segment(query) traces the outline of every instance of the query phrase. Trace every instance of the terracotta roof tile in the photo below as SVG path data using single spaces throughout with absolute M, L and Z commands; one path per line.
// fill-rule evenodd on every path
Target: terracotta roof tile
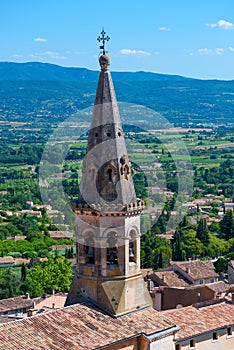
M 208 284 L 207 285 L 210 289 L 218 293 L 223 293 L 227 292 L 226 293 L 234 291 L 234 285 L 232 284 L 227 284 L 222 281 L 217 282 Z
M 219 302 L 214 302 L 207 306 L 201 307 L 190 306 L 178 309 L 162 311 L 161 314 L 169 319 L 181 328 L 177 334 L 177 339 L 180 340 L 195 336 L 197 335 L 224 327 L 226 327 L 234 324 L 234 314 L 233 303 L 225 301 Z
M 159 331 L 173 327 L 174 323 L 169 320 L 163 315 L 155 310 L 150 308 L 118 318 L 113 318 L 105 314 L 91 304 L 85 303 L 70 306 L 62 309 L 49 312 L 22 320 L 6 324 L 0 325 L 0 349 L 9 350 L 62 350 L 89 350 L 144 333 L 148 335 Z
M 218 277 L 218 274 L 214 271 L 214 267 L 211 261 L 207 260 L 208 261 L 193 260 L 192 261 L 178 262 L 174 262 L 171 264 L 177 266 L 186 272 L 191 278 L 195 280 L 200 279 L 212 277 Z
M 150 275 L 150 278 L 158 284 L 170 287 L 185 287 L 189 286 L 189 283 L 188 283 L 175 272 L 173 271 L 157 271 Z
M 15 310 L 24 308 L 28 308 L 32 306 L 33 304 L 33 300 L 31 299 L 29 299 L 25 296 L 21 296 L 17 297 L 5 299 L 0 300 L 0 313 L 3 313 L 11 310 Z
M 4 257 L 0 257 L 0 264 L 9 264 L 10 263 L 14 264 L 14 260 L 12 256 L 8 256 Z

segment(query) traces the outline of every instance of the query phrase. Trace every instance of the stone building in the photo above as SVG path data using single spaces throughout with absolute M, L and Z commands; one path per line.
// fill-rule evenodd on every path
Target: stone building
M 83 164 L 79 198 L 73 205 L 73 210 L 77 216 L 76 230 L 77 244 L 77 270 L 67 300 L 67 305 L 74 304 L 84 298 L 91 300 L 104 310 L 112 315 L 121 315 L 147 307 L 151 304 L 151 299 L 143 281 L 140 269 L 140 216 L 144 207 L 144 202 L 136 197 L 131 172 L 131 164 L 127 153 L 116 97 L 109 69 L 110 58 L 104 51 L 99 60 L 101 71 L 98 83 L 86 155 Z

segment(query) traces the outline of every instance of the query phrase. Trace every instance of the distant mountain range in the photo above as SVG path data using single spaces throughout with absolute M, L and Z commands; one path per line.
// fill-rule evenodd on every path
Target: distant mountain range
M 98 71 L 93 71 L 85 68 L 69 67 L 64 67 L 52 64 L 47 63 L 33 62 L 22 63 L 6 62 L 0 62 L 0 80 L 22 80 L 55 81 L 74 81 L 85 80 L 92 81 L 97 80 L 99 73 Z M 113 79 L 121 81 L 157 81 L 174 80 L 181 81 L 191 78 L 186 78 L 181 76 L 161 74 L 148 72 L 138 71 L 140 72 L 112 72 Z
M 46 63 L 33 62 L 25 63 L 0 62 L 0 120 L 23 121 L 30 117 L 35 121 L 40 117 L 42 121 L 46 113 L 46 120 L 52 122 L 55 116 L 60 119 L 79 109 L 91 106 L 93 103 L 99 72 L 81 68 L 68 68 Z M 146 72 L 111 72 L 115 87 L 118 101 L 127 102 L 146 106 L 163 115 L 169 122 L 183 126 L 202 124 L 207 125 L 225 123 L 234 123 L 234 81 L 208 80 L 193 79 L 175 75 L 169 75 Z M 136 118 L 142 119 L 140 115 Z

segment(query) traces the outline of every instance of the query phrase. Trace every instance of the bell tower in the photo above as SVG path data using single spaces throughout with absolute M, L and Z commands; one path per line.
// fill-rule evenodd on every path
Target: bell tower
M 99 59 L 101 70 L 97 88 L 92 120 L 89 134 L 87 150 L 82 167 L 82 176 L 78 200 L 73 203 L 73 210 L 76 216 L 77 258 L 76 273 L 67 298 L 66 305 L 76 303 L 83 299 L 89 299 L 105 311 L 114 316 L 118 316 L 147 307 L 151 304 L 151 299 L 145 286 L 140 270 L 140 216 L 144 207 L 144 202 L 136 197 L 131 172 L 131 164 L 127 152 L 112 79 L 109 71 L 110 59 L 105 50 L 105 42 L 110 39 L 103 29 L 98 39 L 101 44 L 102 53 Z

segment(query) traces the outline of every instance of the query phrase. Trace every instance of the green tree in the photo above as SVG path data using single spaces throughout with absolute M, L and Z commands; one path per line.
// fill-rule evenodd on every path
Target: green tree
M 209 235 L 206 220 L 207 219 L 201 218 L 198 223 L 197 229 L 196 232 L 196 236 L 206 247 L 209 243 Z
M 26 278 L 27 270 L 26 269 L 26 265 L 23 263 L 21 266 L 21 281 L 24 282 Z
M 182 238 L 183 234 L 181 230 L 177 230 L 174 235 L 174 236 L 172 244 L 173 249 L 172 252 L 172 259 L 175 261 L 183 261 L 185 260 L 185 256 L 184 243 L 182 242 Z
M 210 238 L 208 246 L 206 248 L 206 252 L 208 256 L 215 257 L 222 254 L 226 254 L 228 251 L 231 245 L 232 244 L 224 239 L 221 239 L 217 237 L 212 234 L 210 234 Z
M 219 258 L 214 262 L 215 270 L 218 274 L 222 273 L 226 273 L 228 269 L 228 263 L 227 259 L 221 257 Z
M 33 267 L 28 271 L 23 287 L 24 292 L 29 292 L 32 297 L 40 296 L 44 293 L 52 293 L 53 289 L 57 292 L 68 292 L 69 290 L 74 273 L 73 272 L 71 263 L 66 259 L 61 258 L 63 257 L 58 257 L 54 258 L 49 258 L 47 262 Z
M 190 230 L 184 234 L 184 248 L 186 252 L 186 256 L 187 258 L 191 258 L 200 257 L 204 251 L 204 246 L 200 240 L 196 237 L 196 231 L 191 229 L 192 230 Z
M 234 223 L 233 214 L 232 210 L 227 210 L 223 218 L 220 222 L 220 231 L 222 238 L 229 239 L 233 237 L 234 237 Z
M 16 274 L 12 268 L 7 268 L 5 269 L 1 269 L 0 272 L 0 299 L 2 299 L 14 297 L 21 294 L 20 288 L 20 277 Z

